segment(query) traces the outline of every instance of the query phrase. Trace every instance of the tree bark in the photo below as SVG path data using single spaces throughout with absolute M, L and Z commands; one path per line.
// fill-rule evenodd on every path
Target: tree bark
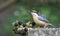
M 17 2 L 15 1 L 17 0 L 7 0 L 6 2 L 2 3 L 0 3 L 0 12 L 2 10 L 13 3 Z

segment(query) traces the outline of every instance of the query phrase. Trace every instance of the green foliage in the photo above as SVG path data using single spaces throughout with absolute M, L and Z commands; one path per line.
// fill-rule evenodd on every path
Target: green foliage
M 27 20 L 33 21 L 32 20 L 30 13 L 27 11 L 29 10 L 24 7 L 26 6 L 17 6 L 17 7 L 19 10 L 19 16 L 15 16 L 10 18 L 8 18 L 8 20 L 10 23 L 10 24 L 16 20 L 19 20 L 25 22 Z
M 2 30 L 6 32 L 8 36 L 13 36 L 12 30 L 13 28 L 13 26 L 8 24 L 7 25 L 3 25 L 1 28 Z
M 56 0 L 48 0 L 52 3 L 56 3 L 58 1 Z

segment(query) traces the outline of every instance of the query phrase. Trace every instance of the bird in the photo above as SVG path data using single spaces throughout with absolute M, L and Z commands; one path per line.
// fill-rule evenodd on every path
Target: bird
M 53 26 L 44 15 L 43 15 L 37 11 L 36 10 L 32 10 L 31 13 L 33 20 L 37 25 L 44 27 L 48 25 L 52 25 Z

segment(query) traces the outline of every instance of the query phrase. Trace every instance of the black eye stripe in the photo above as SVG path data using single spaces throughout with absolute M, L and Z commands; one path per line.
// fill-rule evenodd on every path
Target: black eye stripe
M 35 10 L 32 10 L 32 14 L 33 13 L 39 14 L 39 11 Z
M 38 12 L 34 12 L 32 13 L 37 13 L 38 15 Z

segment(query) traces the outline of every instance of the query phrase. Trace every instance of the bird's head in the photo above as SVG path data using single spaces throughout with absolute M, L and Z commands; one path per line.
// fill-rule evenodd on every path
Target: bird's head
M 31 14 L 33 15 L 31 16 L 35 16 L 38 17 L 38 12 L 36 10 L 32 10 Z

